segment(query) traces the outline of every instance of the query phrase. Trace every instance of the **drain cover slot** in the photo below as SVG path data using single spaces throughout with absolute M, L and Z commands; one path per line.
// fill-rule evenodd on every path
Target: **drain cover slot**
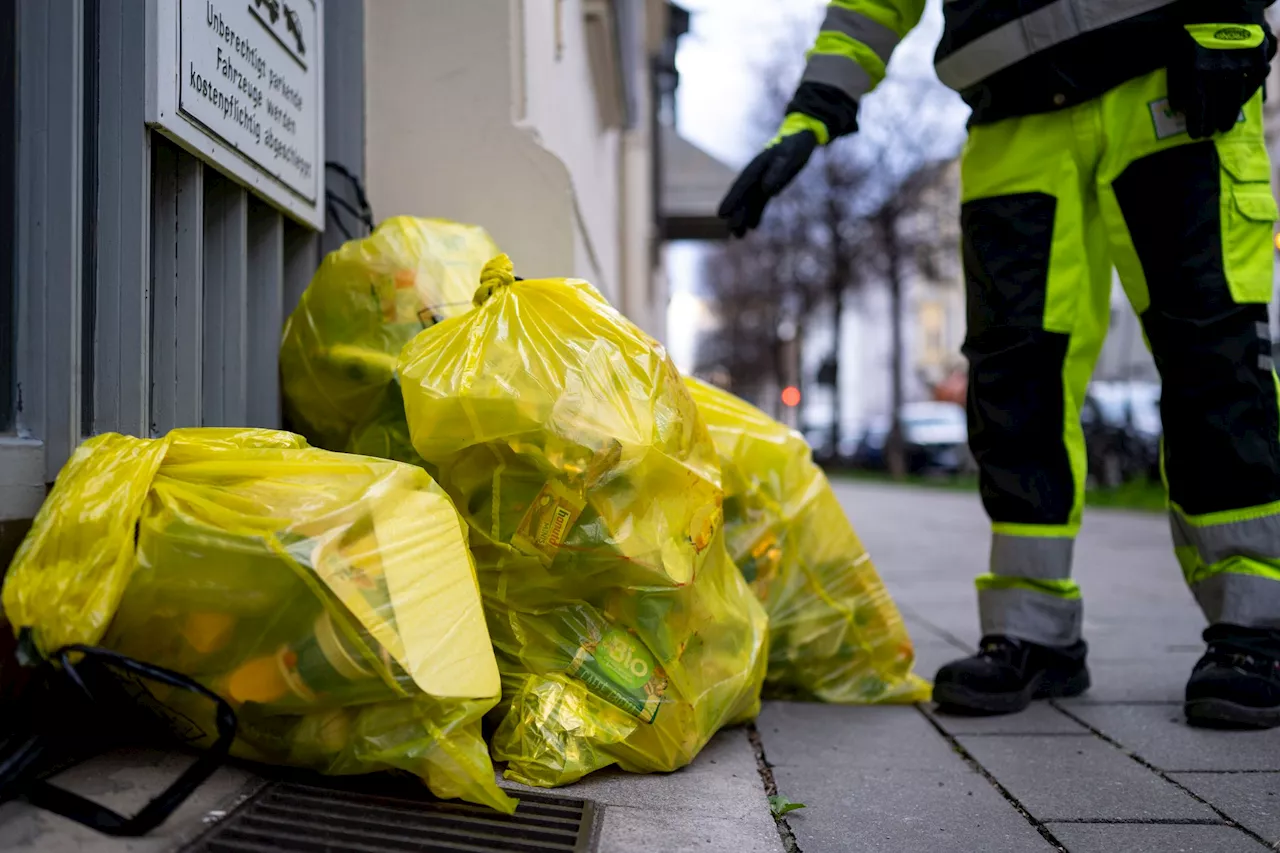
M 595 807 L 588 801 L 521 792 L 516 814 L 508 816 L 480 806 L 453 801 L 434 800 L 426 792 L 407 793 L 404 785 L 389 787 L 365 776 L 362 784 L 350 782 L 334 786 L 279 781 L 269 785 L 185 849 L 184 853 L 337 853 L 344 851 L 355 853 L 406 853 L 520 851 L 530 853 L 586 853 L 594 849 Z

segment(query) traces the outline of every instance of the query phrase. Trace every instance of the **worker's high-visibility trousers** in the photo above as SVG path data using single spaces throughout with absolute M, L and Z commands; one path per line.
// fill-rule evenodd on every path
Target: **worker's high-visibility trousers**
M 973 127 L 963 157 L 963 255 L 967 292 L 970 444 L 980 468 L 981 495 L 994 527 L 989 573 L 977 579 L 983 634 L 1004 634 L 1044 644 L 1067 645 L 1081 637 L 1081 592 L 1070 576 L 1073 542 L 1080 524 L 1086 471 L 1081 405 L 1108 326 L 1112 264 L 1117 268 L 1162 378 L 1163 461 L 1176 555 L 1192 591 L 1210 622 L 1280 629 L 1280 409 L 1268 330 L 1268 307 L 1273 287 L 1273 229 L 1277 215 L 1263 135 L 1261 92 L 1246 106 L 1234 130 L 1210 140 L 1191 140 L 1167 104 L 1164 70 L 1132 80 L 1077 108 Z

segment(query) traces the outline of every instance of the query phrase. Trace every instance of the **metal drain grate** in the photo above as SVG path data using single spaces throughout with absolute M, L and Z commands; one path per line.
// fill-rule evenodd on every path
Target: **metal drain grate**
M 331 787 L 291 782 L 272 783 L 188 847 L 183 853 L 347 853 L 400 853 L 523 851 L 530 853 L 586 853 L 594 849 L 595 808 L 590 801 L 522 793 L 515 815 L 508 816 L 483 807 L 452 801 L 438 801 L 425 794 L 407 793 L 401 784 L 390 790 L 366 776 L 359 790 L 347 785 Z

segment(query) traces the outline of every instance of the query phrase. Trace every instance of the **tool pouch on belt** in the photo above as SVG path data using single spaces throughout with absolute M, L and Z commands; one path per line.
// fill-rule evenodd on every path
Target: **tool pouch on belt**
M 40 660 L 26 630 L 17 643 L 16 662 L 27 668 L 21 692 L 9 695 L 0 742 L 0 803 L 17 798 L 111 836 L 142 836 L 161 824 L 225 761 L 236 733 L 236 716 L 229 703 L 186 676 L 133 660 L 103 648 L 78 645 L 63 646 L 50 660 Z M 212 747 L 199 753 L 190 766 L 162 792 L 129 818 L 47 781 L 52 774 L 118 745 L 154 742 L 156 732 L 170 732 L 170 726 L 158 724 L 159 710 L 152 689 L 188 691 L 210 702 L 218 734 Z M 10 673 L 13 660 L 4 661 L 4 670 Z

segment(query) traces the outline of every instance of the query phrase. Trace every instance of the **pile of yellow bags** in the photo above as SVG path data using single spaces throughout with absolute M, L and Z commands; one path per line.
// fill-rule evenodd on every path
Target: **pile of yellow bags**
M 418 333 L 442 319 L 467 312 L 483 265 L 499 251 L 483 228 L 443 220 L 399 216 L 384 220 L 368 238 L 350 241 L 327 256 L 286 323 L 280 353 L 281 383 L 285 414 L 291 427 L 305 435 L 315 446 L 421 464 L 408 441 L 404 413 L 394 372 L 402 347 Z
M 679 375 L 662 347 L 616 312 L 588 282 L 569 279 L 518 281 L 483 229 L 445 221 L 397 217 L 327 257 L 286 326 L 280 354 L 285 414 L 321 451 L 289 432 L 188 428 L 151 441 L 110 434 L 85 441 L 64 469 L 9 571 L 2 602 L 15 629 L 28 629 L 45 657 L 72 643 L 94 644 L 192 677 L 233 704 L 240 724 L 234 751 L 244 757 L 345 775 L 393 768 L 416 773 L 437 793 L 512 811 L 515 803 L 496 786 L 489 750 L 516 782 L 557 787 L 611 764 L 635 772 L 674 770 L 690 762 L 719 728 L 755 716 L 762 692 L 845 703 L 925 701 L 930 686 L 911 673 L 912 647 L 901 618 L 802 437 L 731 394 Z M 187 691 L 155 688 L 176 722 L 212 734 L 212 711 Z M 486 713 L 494 726 L 488 750 L 479 727 Z
M 515 281 L 505 255 L 487 265 L 475 298 L 476 311 L 441 322 L 419 335 L 402 353 L 400 373 L 411 439 L 468 524 L 489 626 L 503 680 L 503 716 L 491 743 L 494 759 L 508 762 L 508 777 L 531 785 L 561 785 L 614 762 L 629 771 L 669 771 L 687 764 L 720 727 L 755 716 L 766 665 L 766 615 L 725 551 L 718 466 L 714 446 L 679 375 L 662 348 L 611 308 L 593 287 L 579 280 Z
M 919 701 L 928 697 L 929 685 L 910 673 L 914 650 L 899 614 L 802 437 L 738 398 L 690 379 L 687 388 L 713 440 L 723 478 L 725 539 L 730 553 L 768 613 L 770 646 L 767 686 L 769 693 L 848 703 Z M 627 421 L 648 407 L 646 386 L 632 382 L 592 381 L 615 356 L 594 337 L 600 330 L 565 317 L 548 323 L 539 312 L 516 314 L 515 309 L 484 326 L 455 306 L 453 315 L 467 334 L 490 334 L 498 326 L 520 344 L 481 364 L 462 331 L 426 350 L 416 341 L 405 350 L 405 362 L 417 360 L 417 376 L 405 375 L 406 394 L 427 375 L 426 397 L 471 382 L 458 400 L 432 399 L 408 418 L 418 424 L 416 443 L 430 444 L 425 460 L 411 444 L 404 405 L 394 380 L 380 379 L 379 386 L 394 390 L 394 405 L 383 405 L 374 425 L 357 428 L 342 447 L 416 462 L 447 481 L 438 457 L 458 452 L 460 437 L 451 444 L 444 433 L 460 423 L 487 442 L 526 429 L 541 429 L 546 416 L 562 431 L 585 430 L 598 436 L 589 459 L 565 459 L 556 439 L 548 450 L 561 465 L 610 467 L 622 441 L 600 441 L 631 429 Z M 344 246 L 345 265 L 322 269 L 304 303 L 316 315 L 340 293 L 361 292 L 373 273 L 361 265 L 382 256 L 368 248 L 370 238 Z M 518 477 L 506 470 L 489 485 L 470 488 L 460 509 L 470 521 L 479 512 L 489 526 Z M 550 416 L 541 413 L 548 392 L 534 380 L 512 385 L 506 376 L 537 377 L 565 370 L 566 360 L 583 364 L 581 386 L 568 388 Z M 530 477 L 522 501 L 538 496 L 571 530 L 584 510 L 536 477 Z M 387 332 L 366 332 L 358 338 L 337 325 L 327 339 L 330 350 L 377 349 L 379 359 L 389 360 L 394 346 L 371 345 L 360 341 L 400 340 Z M 454 243 L 448 259 L 455 268 L 478 269 L 493 244 L 486 238 Z M 434 220 L 404 220 L 418 230 L 481 234 L 476 228 Z M 486 465 L 507 465 L 491 451 L 469 457 L 474 479 L 490 476 Z M 557 284 L 578 299 L 604 304 L 603 298 L 586 283 L 568 281 Z M 572 427 L 578 411 L 606 407 L 613 409 L 601 422 Z M 424 243 L 405 247 L 397 263 L 405 267 L 428 267 L 412 253 L 432 248 Z M 661 352 L 655 341 L 639 334 L 636 353 Z M 300 308 L 286 335 L 285 350 L 293 348 Z M 502 532 L 482 527 L 483 539 L 501 539 Z M 493 491 L 492 506 L 478 506 L 485 489 Z M 482 383 L 457 378 L 470 372 L 486 377 Z M 287 389 L 292 360 L 282 354 Z M 491 288 L 483 287 L 475 302 L 483 305 Z M 452 302 L 465 288 L 453 288 Z
M 769 665 L 766 683 L 770 693 L 837 703 L 912 702 L 929 700 L 931 685 L 911 673 L 915 653 L 901 617 L 803 437 L 734 395 L 692 378 L 685 381 L 719 453 L 723 484 L 726 537 L 730 553 L 766 608 L 769 618 Z
M 68 644 L 98 645 L 140 661 L 188 675 L 230 702 L 239 718 L 234 755 L 343 775 L 395 768 L 419 775 L 439 797 L 458 797 L 511 813 L 516 803 L 499 789 L 481 732 L 481 719 L 497 702 L 500 684 L 464 530 L 449 499 L 420 467 L 311 449 L 297 435 L 269 430 L 179 429 L 158 440 L 106 434 L 85 441 L 68 462 L 13 561 L 2 592 L 5 614 L 16 630 L 28 629 L 40 654 L 51 657 Z M 215 729 L 211 703 L 191 692 L 154 685 L 152 691 L 184 738 L 210 743 Z

